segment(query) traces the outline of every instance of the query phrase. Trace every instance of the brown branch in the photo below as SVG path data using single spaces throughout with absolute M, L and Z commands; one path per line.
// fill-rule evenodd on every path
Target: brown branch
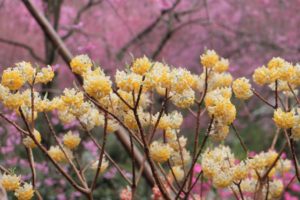
M 247 157 L 248 155 L 248 150 L 239 133 L 236 128 L 234 124 L 232 123 L 231 125 L 236 135 L 237 136 L 240 143 L 242 147 L 246 154 Z
M 28 136 L 29 135 L 27 131 L 24 130 L 18 125 L 14 122 L 12 121 L 8 118 L 2 113 L 0 111 L 0 117 L 7 121 L 7 122 L 16 128 L 20 133 Z
M 112 158 L 105 150 L 104 153 L 106 157 L 113 165 L 121 175 L 126 181 L 127 183 L 131 185 L 132 184 L 131 182 L 126 176 L 123 171 L 120 167 Z M 90 138 L 91 138 L 92 141 L 97 147 L 101 152 L 102 148 L 100 145 L 89 130 L 86 128 L 84 124 L 79 121 L 79 123 L 80 123 L 82 127 Z
M 11 45 L 22 48 L 28 51 L 31 56 L 35 59 L 40 62 L 45 63 L 45 60 L 36 54 L 32 47 L 29 46 L 25 44 L 20 42 L 7 39 L 1 38 L 0 37 L 0 42 L 3 43 L 10 45 Z
M 182 0 L 176 0 L 174 4 L 173 4 L 171 8 L 164 10 L 161 13 L 154 21 L 140 32 L 133 38 L 128 42 L 119 50 L 117 54 L 117 58 L 122 59 L 124 55 L 124 54 L 128 49 L 129 48 L 134 44 L 139 41 L 144 37 L 146 36 L 151 32 L 152 32 L 155 27 L 161 22 L 165 15 L 169 14 L 169 13 L 173 12 L 176 7 L 180 2 Z
M 136 107 L 133 111 L 135 119 L 137 123 L 141 139 L 142 139 L 143 146 L 146 157 L 150 165 L 151 170 L 153 174 L 155 182 L 157 185 L 162 195 L 165 199 L 169 200 L 171 199 L 166 189 L 162 183 L 160 178 L 158 175 L 158 173 L 154 163 L 152 159 L 151 160 L 150 151 L 147 142 L 146 137 L 144 133 L 143 127 L 139 118 L 138 113 Z M 141 92 L 143 88 L 143 85 L 141 85 L 140 88 L 139 97 L 141 94 Z
M 276 80 L 275 83 L 275 92 L 274 90 L 275 94 L 275 104 L 274 108 L 277 109 L 278 107 L 278 80 Z
M 105 113 L 105 117 L 103 136 L 103 140 L 102 147 L 101 151 L 99 155 L 98 164 L 96 173 L 94 177 L 94 179 L 91 185 L 91 196 L 93 192 L 93 191 L 95 188 L 99 174 L 100 174 L 102 163 L 104 156 L 104 151 L 106 143 L 107 133 L 107 128 L 108 118 L 107 113 Z
M 97 1 L 91 0 L 89 0 L 87 4 L 82 7 L 78 10 L 76 15 L 73 21 L 73 25 L 75 25 L 79 23 L 83 14 L 94 6 L 99 4 L 102 3 L 102 0 Z M 75 33 L 77 31 L 73 28 L 71 29 L 63 36 L 62 37 L 63 40 L 66 40 L 67 39 Z
M 263 97 L 257 92 L 253 89 L 250 90 L 261 100 L 269 106 L 273 108 L 274 110 L 276 107 L 270 103 Z
M 289 83 L 287 83 L 289 88 L 293 95 L 296 100 L 297 104 L 300 105 L 300 101 L 296 94 Z

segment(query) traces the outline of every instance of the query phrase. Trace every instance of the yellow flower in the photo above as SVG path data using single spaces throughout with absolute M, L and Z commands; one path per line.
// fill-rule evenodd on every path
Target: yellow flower
M 296 86 L 299 86 L 300 84 L 300 64 L 296 64 L 294 67 L 295 72 L 294 73 L 292 77 L 290 79 L 290 83 Z
M 176 94 L 172 96 L 171 100 L 175 106 L 179 107 L 180 108 L 188 108 L 194 104 L 195 96 L 195 92 L 191 89 L 186 89 L 188 90 L 184 90 L 182 94 Z
M 12 191 L 17 189 L 20 185 L 20 183 L 21 177 L 14 174 L 13 175 L 5 174 L 1 177 L 0 182 L 5 190 L 8 191 Z
M 21 105 L 23 104 L 24 100 L 22 97 L 24 97 L 18 92 L 14 94 L 10 93 L 7 94 L 7 95 L 3 97 L 3 101 L 2 102 L 4 106 L 11 109 L 18 110 Z
M 110 119 L 107 121 L 107 132 L 114 132 L 118 130 L 120 126 L 118 122 L 116 120 Z
M 24 85 L 25 81 L 24 77 L 22 75 L 21 71 L 17 70 L 19 69 L 13 69 L 9 68 L 3 71 L 1 84 L 6 87 L 10 89 L 11 90 L 17 90 L 21 88 Z
M 268 65 L 267 65 L 269 69 L 275 69 L 283 67 L 286 61 L 283 59 L 279 57 L 273 57 L 268 63 Z
M 64 135 L 63 140 L 64 145 L 70 149 L 72 149 L 76 148 L 79 144 L 81 140 L 79 136 L 77 135 L 75 135 L 71 132 L 73 131 L 68 131 L 67 134 Z
M 284 63 L 286 64 L 282 67 L 278 69 L 279 79 L 283 81 L 287 81 L 292 80 L 292 78 L 296 71 L 293 65 L 287 62 Z
M 211 116 L 213 115 L 215 118 L 221 121 L 225 124 L 230 124 L 235 120 L 236 116 L 236 109 L 234 105 L 228 100 L 226 102 L 226 100 L 224 101 L 218 101 L 215 106 L 209 107 L 208 106 L 208 111 Z
M 269 184 L 269 189 L 271 196 L 275 199 L 279 198 L 281 195 L 283 191 L 284 187 L 284 186 L 281 180 L 276 179 L 276 180 L 271 181 Z
M 67 162 L 68 160 L 64 153 L 60 148 L 59 146 L 51 146 L 49 150 L 48 149 L 48 154 L 49 154 L 51 158 L 57 162 Z M 63 147 L 65 148 L 63 148 L 65 152 L 69 159 L 73 159 L 73 155 L 71 151 L 67 148 Z
M 196 81 L 194 76 L 188 70 L 181 68 L 175 68 L 177 69 L 173 69 L 171 73 L 172 87 L 171 85 L 172 91 L 176 91 L 174 92 L 179 93 L 181 94 L 184 91 L 192 87 Z
M 257 155 L 256 154 L 254 158 L 249 160 L 249 166 L 251 169 L 260 170 L 266 167 L 267 165 L 265 158 L 264 153 L 261 153 Z
M 75 120 L 77 118 L 72 114 L 70 113 L 66 110 L 60 111 L 59 109 L 58 113 L 58 117 L 61 121 L 63 124 L 67 124 Z
M 277 127 L 285 129 L 292 128 L 295 123 L 295 116 L 293 112 L 292 111 L 288 112 L 283 112 L 281 108 L 278 108 L 274 113 L 273 119 Z
M 231 88 L 227 87 L 221 87 L 223 88 L 218 88 L 214 90 L 207 93 L 204 100 L 205 104 L 205 105 L 207 108 L 211 106 L 215 106 L 217 102 L 227 100 L 227 101 L 231 99 L 232 93 Z
M 135 73 L 140 74 L 138 75 L 143 75 L 150 70 L 150 69 L 152 65 L 151 61 L 145 56 L 142 58 L 137 58 L 133 63 L 131 70 Z
M 73 72 L 77 74 L 81 75 L 85 73 L 89 70 L 90 70 L 93 64 L 91 60 L 88 56 L 89 55 L 78 55 L 71 60 L 70 65 L 72 69 Z
M 223 73 L 210 73 L 210 75 L 208 81 L 208 91 L 211 91 L 221 87 L 227 87 L 231 86 L 231 84 L 233 79 L 230 73 L 225 72 Z
M 177 139 L 177 135 L 176 138 L 168 140 L 168 144 L 173 148 L 173 150 L 179 151 L 181 147 L 182 149 L 186 146 L 187 140 L 187 138 L 183 137 L 185 136 L 182 136 Z
M 229 132 L 229 127 L 228 125 L 218 124 L 213 124 L 213 127 L 211 132 L 210 135 L 211 138 L 216 141 L 223 141 L 227 136 Z
M 109 95 L 112 90 L 111 85 L 112 84 L 109 78 L 110 77 L 104 76 L 104 75 L 102 71 L 100 71 L 100 68 L 95 69 L 97 70 L 87 72 L 84 76 L 84 82 L 83 86 L 85 90 L 88 94 L 96 99 L 99 99 L 105 96 Z
M 26 136 L 23 140 L 23 144 L 28 148 L 35 148 L 37 146 L 34 141 L 30 136 Z M 41 141 L 41 137 L 40 133 L 36 130 L 34 130 L 33 135 L 39 144 Z
M 138 74 L 132 73 L 127 73 L 123 71 L 119 71 L 117 70 L 115 77 L 115 81 L 117 86 L 121 89 L 127 92 L 131 92 L 133 91 L 138 92 L 142 83 L 142 76 Z
M 100 114 L 98 110 L 94 108 L 90 108 L 88 112 L 85 113 L 79 117 L 80 122 L 89 130 L 91 130 L 96 126 L 103 126 L 104 122 L 104 116 L 101 114 Z
M 23 186 L 18 188 L 15 192 L 15 196 L 16 196 L 18 200 L 31 200 L 33 198 L 34 194 L 34 190 L 31 184 L 25 183 Z
M 248 164 L 246 164 L 242 162 L 237 165 L 233 167 L 233 178 L 235 181 L 239 181 L 246 178 L 248 174 L 249 170 L 248 172 L 249 169 L 247 165 Z
M 228 171 L 224 172 L 220 170 L 219 171 L 215 173 L 215 175 L 212 180 L 213 180 L 213 185 L 218 188 L 223 188 L 227 187 L 232 184 L 233 178 L 232 173 L 229 172 L 231 171 Z
M 222 58 L 213 66 L 213 70 L 216 72 L 221 73 L 227 71 L 229 67 L 229 60 L 227 59 Z
M 45 68 L 42 68 L 40 72 L 37 73 L 35 81 L 37 83 L 41 83 L 45 84 L 51 81 L 52 81 L 52 80 L 54 77 L 54 72 L 52 68 L 50 67 L 52 66 L 49 66 Z
M 56 110 L 54 109 L 61 110 L 65 110 L 65 105 L 63 101 L 60 97 L 55 97 L 50 101 L 49 102 L 49 107 L 45 109 L 50 110 Z
M 82 92 L 77 91 L 73 88 L 71 89 L 65 89 L 64 91 L 64 95 L 61 96 L 61 98 L 64 104 L 71 106 L 73 106 L 77 107 L 81 106 L 82 103 L 83 105 L 84 97 L 84 96 Z
M 265 153 L 264 156 L 266 164 L 266 165 L 271 166 L 275 161 L 277 159 L 278 153 L 274 151 L 269 151 Z
M 281 173 L 286 173 L 290 171 L 292 167 L 292 165 L 291 160 L 287 160 L 279 159 L 277 163 L 276 164 L 276 170 L 277 170 Z
M 3 101 L 4 98 L 7 97 L 10 92 L 8 88 L 0 84 L 0 101 Z
M 160 142 L 154 141 L 150 146 L 150 155 L 153 160 L 157 162 L 162 163 L 166 161 L 170 158 L 172 152 L 172 148 L 168 145 L 170 144 L 165 144 Z
M 186 148 L 182 148 L 182 152 L 178 151 L 172 151 L 171 157 L 170 159 L 174 165 L 185 165 L 189 164 L 191 160 L 191 156 L 189 152 L 189 151 L 186 150 Z
M 183 180 L 184 176 L 184 172 L 181 166 L 176 166 L 172 167 L 172 170 L 174 174 L 177 181 L 179 181 Z M 172 172 L 171 173 L 171 177 L 173 177 Z
M 256 69 L 255 69 L 254 73 L 252 77 L 254 82 L 259 85 L 270 84 L 271 82 L 270 74 L 270 70 L 264 66 L 261 67 Z
M 15 64 L 17 68 L 21 71 L 23 76 L 25 80 L 29 82 L 31 84 L 32 84 L 36 71 L 32 66 L 30 62 L 25 62 L 23 61 Z
M 243 192 L 250 192 L 252 193 L 256 191 L 257 180 L 256 180 L 252 178 L 250 179 L 251 178 L 248 178 L 244 179 L 241 183 L 241 188 Z
M 291 137 L 295 140 L 299 140 L 300 138 L 300 119 L 299 114 L 296 118 L 295 116 L 295 123 L 293 127 L 292 128 L 292 133 Z
M 169 140 L 176 140 L 177 136 L 176 134 L 176 130 L 175 129 L 167 128 L 165 131 L 166 138 Z
M 201 63 L 204 67 L 209 68 L 211 68 L 218 62 L 219 58 L 218 54 L 213 50 L 207 50 L 205 53 L 200 56 Z
M 169 115 L 162 115 L 162 116 L 159 121 L 158 126 L 158 128 L 165 130 L 169 128 L 174 129 L 178 129 L 181 125 L 183 121 L 183 117 L 180 112 L 174 111 L 173 112 L 168 114 Z M 158 118 L 159 113 L 158 112 L 155 116 L 154 114 L 154 118 L 152 122 L 156 123 L 156 122 Z
M 103 157 L 100 170 L 100 173 L 103 173 L 107 168 L 109 164 L 109 162 L 104 158 L 106 157 Z M 99 160 L 98 160 L 94 162 L 93 162 L 91 166 L 92 171 L 93 170 L 97 170 L 99 162 Z
M 245 100 L 249 98 L 253 95 L 253 92 L 251 90 L 251 85 L 249 84 L 249 80 L 243 77 L 238 79 L 237 79 L 233 82 L 232 87 L 234 93 L 236 97 L 240 99 Z

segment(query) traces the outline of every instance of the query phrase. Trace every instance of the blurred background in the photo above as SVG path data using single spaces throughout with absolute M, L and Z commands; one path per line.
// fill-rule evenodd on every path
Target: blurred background
M 261 66 L 273 57 L 280 56 L 293 63 L 300 61 L 300 0 L 294 0 L 193 0 L 33 0 L 34 3 L 47 18 L 74 55 L 79 54 L 87 54 L 103 68 L 108 74 L 113 75 L 117 69 L 121 69 L 135 57 L 146 55 L 154 60 L 163 61 L 177 67 L 185 67 L 196 73 L 200 73 L 202 69 L 199 63 L 199 55 L 206 49 L 215 49 L 220 55 L 230 60 L 230 70 L 235 77 L 242 76 L 250 77 L 254 69 Z M 58 53 L 57 48 L 50 42 L 21 1 L 17 0 L 0 0 L 0 71 L 22 60 L 29 61 L 42 66 L 51 65 L 55 66 L 57 77 L 54 84 L 48 87 L 54 95 L 58 92 L 57 88 L 64 88 L 73 85 L 73 77 Z M 236 123 L 246 144 L 252 147 L 252 151 L 265 149 L 270 144 L 276 128 L 270 123 L 272 111 L 261 105 L 255 97 L 249 103 L 235 102 L 239 113 L 239 119 Z M 14 146 L 19 143 L 13 139 L 1 141 L 0 156 L 9 165 L 14 166 L 15 164 L 26 165 L 25 160 L 14 157 Z M 125 185 L 119 184 L 118 179 L 112 179 L 116 173 L 111 168 L 102 185 L 103 190 L 99 191 L 99 197 L 111 198 L 115 188 L 118 190 Z M 48 199 L 78 199 L 79 194 L 70 192 L 64 193 L 61 186 L 67 183 L 59 183 L 54 179 L 45 178 L 44 183 L 48 186 L 57 185 L 56 193 L 62 196 L 51 196 L 50 192 L 45 189 L 44 194 L 50 193 Z M 112 143 L 109 150 L 114 158 L 123 162 L 130 170 L 130 165 L 126 155 L 120 155 L 121 147 Z M 236 154 L 240 154 L 241 148 L 234 135 L 229 137 L 227 142 L 233 145 Z M 194 123 L 186 119 L 182 133 L 187 135 L 194 130 Z M 41 170 L 48 170 L 46 163 L 41 163 Z M 91 144 L 85 143 L 85 148 L 89 148 L 93 151 Z M 1 127 L 4 133 L 8 133 L 9 129 Z M 143 195 L 150 191 L 138 191 Z M 265 92 L 265 96 L 270 96 L 271 92 Z M 187 119 L 192 117 L 186 114 Z

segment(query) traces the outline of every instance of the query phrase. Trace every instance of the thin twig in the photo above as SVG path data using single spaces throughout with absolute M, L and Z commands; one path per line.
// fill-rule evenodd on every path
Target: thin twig
M 91 195 L 92 193 L 95 188 L 99 174 L 100 174 L 102 162 L 103 161 L 104 151 L 106 143 L 107 131 L 107 123 L 108 119 L 107 117 L 107 113 L 105 113 L 105 117 L 104 130 L 103 139 L 102 148 L 99 156 L 97 169 L 96 174 L 92 183 L 91 188 Z
M 269 106 L 273 108 L 274 110 L 275 108 L 275 106 L 270 103 L 258 93 L 253 89 L 250 90 L 261 100 Z
M 127 183 L 131 185 L 132 184 L 131 182 L 124 173 L 122 169 L 120 167 L 112 158 L 105 150 L 104 153 L 106 157 L 112 164 L 117 170 L 126 181 Z M 92 141 L 97 147 L 101 152 L 102 148 L 100 145 L 88 129 L 80 122 L 81 125 L 87 134 L 91 139 Z
M 240 135 L 237 130 L 233 123 L 231 125 L 235 133 L 239 140 L 242 147 L 246 154 L 247 157 L 248 155 L 248 150 Z
M 76 174 L 82 185 L 87 188 L 87 184 L 84 180 L 84 178 L 83 178 L 73 162 L 70 157 L 66 152 L 58 138 L 58 137 L 53 127 L 47 114 L 45 112 L 44 115 L 45 118 L 50 131 L 50 132 L 54 138 L 60 149 L 63 153 L 66 158 L 70 164 L 72 168 Z
M 297 96 L 289 83 L 287 83 L 289 88 L 297 102 L 298 105 L 300 105 L 300 100 Z

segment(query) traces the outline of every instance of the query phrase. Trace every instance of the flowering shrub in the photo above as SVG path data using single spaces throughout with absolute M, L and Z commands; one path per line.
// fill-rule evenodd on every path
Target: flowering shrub
M 279 199 L 283 196 L 291 198 L 291 194 L 285 192 L 300 179 L 294 142 L 300 139 L 299 117 L 299 101 L 296 88 L 300 85 L 300 66 L 288 62 L 281 58 L 272 58 L 266 66 L 256 69 L 253 75 L 253 82 L 261 86 L 267 85 L 274 92 L 274 101 L 270 102 L 252 88 L 250 81 L 244 77 L 234 79 L 228 71 L 229 61 L 212 50 L 208 50 L 199 58 L 204 71 L 199 76 L 183 68 L 170 67 L 165 63 L 151 61 L 147 57 L 137 58 L 123 70 L 117 71 L 114 80 L 109 76 L 86 55 L 75 56 L 70 63 L 72 71 L 77 75 L 79 83 L 75 83 L 73 88 L 67 88 L 58 95 L 50 99 L 41 90 L 41 85 L 50 82 L 54 77 L 54 71 L 50 66 L 43 68 L 35 67 L 27 62 L 21 62 L 3 72 L 0 87 L 0 100 L 4 108 L 0 116 L 10 126 L 16 129 L 25 149 L 31 174 L 29 178 L 23 179 L 21 174 L 14 170 L 1 165 L 2 174 L 0 183 L 10 196 L 13 190 L 16 198 L 22 200 L 32 199 L 34 195 L 41 200 L 43 185 L 38 185 L 36 156 L 52 165 L 57 171 L 61 179 L 67 181 L 78 194 L 92 200 L 97 190 L 101 190 L 99 180 L 111 165 L 117 170 L 127 185 L 118 193 L 121 199 L 139 199 L 137 192 L 143 171 L 149 171 L 153 178 L 149 180 L 148 188 L 152 188 L 152 199 L 200 199 L 213 198 L 219 194 L 222 198 L 251 199 Z M 249 152 L 238 131 L 235 122 L 239 111 L 233 103 L 233 95 L 242 102 L 255 96 L 274 111 L 273 119 L 277 130 L 270 148 L 256 154 Z M 110 135 L 117 131 L 126 131 L 130 141 L 129 153 L 132 161 L 131 175 L 127 176 L 121 164 L 116 162 L 105 149 Z M 230 147 L 224 144 L 225 139 L 232 130 L 245 153 L 244 158 L 236 157 Z M 195 118 L 195 133 L 189 140 L 180 131 L 187 111 Z M 204 134 L 200 126 L 200 120 L 206 113 L 209 120 Z M 66 130 L 62 137 L 57 133 L 56 124 L 63 125 Z M 97 149 L 86 157 L 85 153 L 93 144 Z M 143 158 L 139 162 L 136 153 L 142 151 Z M 50 131 L 50 136 L 44 133 L 47 127 Z M 95 134 L 95 130 L 101 131 L 101 136 Z M 284 135 L 283 140 L 278 140 L 280 134 Z M 282 148 L 276 151 L 277 142 Z M 289 159 L 284 152 L 290 152 Z M 45 120 L 39 125 L 41 119 Z M 227 197 L 223 196 L 226 191 Z

